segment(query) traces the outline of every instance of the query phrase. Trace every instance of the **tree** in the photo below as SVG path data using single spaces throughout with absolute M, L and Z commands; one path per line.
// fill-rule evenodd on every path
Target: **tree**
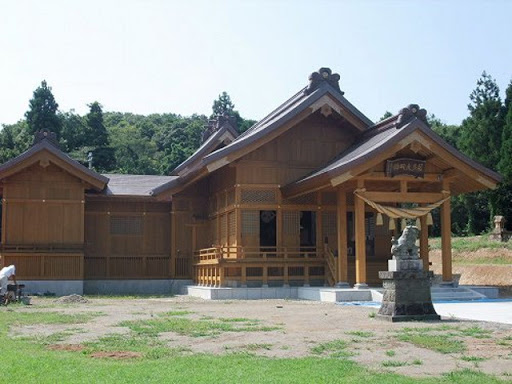
M 497 169 L 500 155 L 502 132 L 504 120 L 504 112 L 501 100 L 499 96 L 499 88 L 494 79 L 484 71 L 481 77 L 477 82 L 477 88 L 471 93 L 470 97 L 471 103 L 467 105 L 471 115 L 463 121 L 461 129 L 460 143 L 460 147 L 465 153 L 485 166 L 492 169 Z
M 210 118 L 214 118 L 225 115 L 233 117 L 236 123 L 238 132 L 241 133 L 245 132 L 249 128 L 256 123 L 256 121 L 242 118 L 237 110 L 234 109 L 235 107 L 229 95 L 224 91 L 219 95 L 218 99 L 214 100 L 212 108 L 213 113 Z
M 463 121 L 460 132 L 460 149 L 469 156 L 487 167 L 496 170 L 499 164 L 504 118 L 504 109 L 499 94 L 499 89 L 494 79 L 484 71 L 481 77 L 477 82 L 477 86 L 470 96 L 471 103 L 467 106 L 471 115 Z M 489 228 L 493 216 L 499 212 L 501 203 L 498 192 L 488 191 L 468 194 L 464 198 L 464 203 L 468 213 L 468 222 L 467 229 L 469 234 L 477 234 Z
M 58 105 L 52 93 L 51 87 L 48 86 L 45 80 L 43 80 L 40 87 L 35 90 L 33 94 L 33 98 L 29 101 L 29 109 L 25 114 L 26 120 L 28 124 L 28 130 L 31 135 L 38 131 L 45 129 L 56 133 L 57 137 L 60 138 L 62 123 L 57 113 L 58 109 Z
M 506 113 L 505 117 L 505 121 L 502 133 L 501 158 L 499 164 L 499 170 L 506 180 L 512 182 L 512 79 L 507 88 L 506 92 L 506 96 L 504 108 Z
M 86 117 L 87 125 L 86 133 L 85 138 L 85 144 L 90 146 L 99 147 L 104 147 L 108 146 L 109 142 L 108 133 L 104 124 L 103 113 L 101 104 L 96 101 L 88 105 L 90 110 Z
M 234 116 L 234 109 L 235 105 L 233 104 L 229 95 L 224 90 L 219 96 L 217 100 L 214 100 L 212 108 L 213 112 L 212 117 L 213 118 L 225 115 Z

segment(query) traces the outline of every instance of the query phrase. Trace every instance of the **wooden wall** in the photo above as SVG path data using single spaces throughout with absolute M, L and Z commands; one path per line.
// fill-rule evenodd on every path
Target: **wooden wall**
M 316 113 L 267 144 L 241 158 L 237 163 L 237 184 L 278 184 L 283 186 L 304 176 L 327 163 L 352 144 L 355 138 L 355 130 L 331 117 L 325 117 L 319 113 Z
M 147 278 L 171 278 L 170 241 L 171 234 L 170 203 L 165 203 L 139 200 L 103 199 L 88 198 L 85 205 L 85 279 L 111 279 L 122 278 L 126 279 Z
M 84 186 L 80 180 L 51 164 L 44 169 L 37 164 L 24 170 L 8 179 L 4 186 L 4 219 L 2 235 L 2 242 L 4 246 L 17 245 L 51 245 L 57 247 L 83 243 L 83 216 Z
M 3 190 L 1 264 L 6 265 L 15 264 L 18 279 L 83 279 L 84 201 L 84 184 L 78 179 L 50 163 L 42 167 L 37 163 L 4 180 Z

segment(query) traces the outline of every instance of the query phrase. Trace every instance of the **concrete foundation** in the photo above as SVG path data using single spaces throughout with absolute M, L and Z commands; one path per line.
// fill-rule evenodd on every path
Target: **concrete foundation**
M 207 300 L 245 300 L 268 299 L 297 299 L 330 302 L 365 301 L 382 301 L 382 294 L 379 289 L 368 289 L 364 290 L 360 289 L 340 288 L 308 287 L 280 287 L 258 288 L 241 288 L 188 286 L 187 291 L 188 295 L 201 298 Z
M 40 295 L 49 294 L 53 294 L 57 296 L 61 296 L 73 294 L 77 294 L 82 295 L 84 292 L 84 281 L 80 280 L 18 280 L 18 284 L 25 284 L 24 292 L 29 295 L 37 294 Z
M 185 287 L 192 284 L 192 280 L 178 280 L 167 279 L 163 280 L 84 280 L 83 293 L 88 294 L 120 295 L 127 294 L 153 294 L 160 295 L 185 293 Z

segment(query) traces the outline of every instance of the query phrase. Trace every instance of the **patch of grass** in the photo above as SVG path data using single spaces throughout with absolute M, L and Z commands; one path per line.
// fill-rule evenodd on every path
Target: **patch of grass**
M 474 356 L 468 356 L 466 355 L 461 357 L 461 360 L 469 362 L 480 362 L 486 360 L 485 358 Z
M 472 326 L 474 327 L 464 328 L 458 328 L 458 332 L 462 335 L 464 336 L 468 336 L 476 338 L 489 338 L 491 333 L 492 333 L 490 330 L 484 329 L 478 326 Z
M 176 311 L 172 311 L 159 314 L 158 316 L 185 316 L 191 314 L 195 313 L 194 312 L 185 310 L 178 310 Z
M 509 242 L 502 242 L 494 241 L 490 240 L 487 234 L 479 236 L 467 237 L 452 237 L 451 245 L 453 250 L 459 252 L 473 252 L 483 248 L 490 249 L 512 249 L 512 244 Z M 441 238 L 430 238 L 429 243 L 431 249 L 441 249 Z M 492 259 L 488 259 L 488 263 L 492 263 Z
M 347 331 L 349 332 L 345 332 L 345 334 L 350 335 L 357 336 L 363 338 L 367 338 L 375 336 L 376 335 L 372 332 L 366 331 Z
M 370 312 L 368 315 L 368 317 L 374 319 L 372 318 L 376 318 L 376 314 L 378 313 L 375 312 Z
M 317 355 L 328 355 L 335 358 L 344 358 L 348 357 L 353 356 L 353 353 L 346 350 L 348 343 L 344 340 L 339 339 L 319 344 L 311 348 L 311 353 Z
M 384 361 L 382 362 L 382 366 L 387 367 L 400 367 L 408 365 L 408 363 L 407 362 L 391 360 L 387 360 L 389 361 Z
M 506 340 L 502 340 L 504 339 L 500 340 L 498 340 L 497 339 L 496 344 L 502 346 L 508 346 L 512 344 Z
M 257 320 L 246 319 L 243 321 L 229 322 L 225 322 L 213 320 L 203 320 L 205 319 L 196 320 L 184 318 L 177 316 L 161 316 L 158 318 L 154 318 L 146 320 L 134 320 L 121 322 L 118 326 L 124 326 L 129 328 L 137 334 L 155 336 L 161 333 L 168 332 L 174 332 L 183 335 L 195 337 L 214 336 L 224 332 L 250 332 L 273 331 L 282 328 L 269 326 L 261 326 Z
M 40 324 L 75 324 L 86 323 L 95 317 L 105 315 L 101 312 L 86 312 L 74 314 L 66 314 L 58 312 L 16 312 L 8 310 L 9 311 L 0 311 L 0 324 L 5 323 L 14 326 L 18 326 Z
M 423 361 L 419 359 L 414 359 L 416 360 L 413 360 L 411 364 L 414 365 L 418 365 L 418 366 L 423 364 Z
M 392 357 L 396 355 L 396 352 L 393 350 L 388 350 L 384 353 L 389 357 Z
M 409 342 L 418 346 L 436 351 L 444 354 L 465 352 L 466 348 L 465 345 L 462 341 L 454 339 L 445 335 L 433 335 L 425 334 L 405 333 L 398 336 L 401 341 Z
M 256 343 L 252 344 L 249 344 L 241 347 L 244 349 L 249 351 L 266 350 L 271 350 L 273 345 L 274 344 L 264 343 Z

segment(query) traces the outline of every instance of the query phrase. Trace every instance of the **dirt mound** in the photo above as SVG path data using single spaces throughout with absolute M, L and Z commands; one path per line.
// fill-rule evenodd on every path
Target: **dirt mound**
M 51 350 L 68 351 L 80 351 L 84 350 L 85 347 L 83 345 L 79 344 L 55 344 L 50 346 L 47 348 Z
M 91 354 L 91 357 L 96 358 L 105 358 L 122 359 L 126 359 L 137 358 L 142 357 L 142 354 L 137 352 L 127 351 L 113 351 L 111 352 L 96 352 Z
M 74 294 L 67 296 L 63 296 L 55 300 L 55 303 L 64 304 L 84 303 L 88 303 L 89 301 L 85 298 L 82 296 L 75 294 Z

